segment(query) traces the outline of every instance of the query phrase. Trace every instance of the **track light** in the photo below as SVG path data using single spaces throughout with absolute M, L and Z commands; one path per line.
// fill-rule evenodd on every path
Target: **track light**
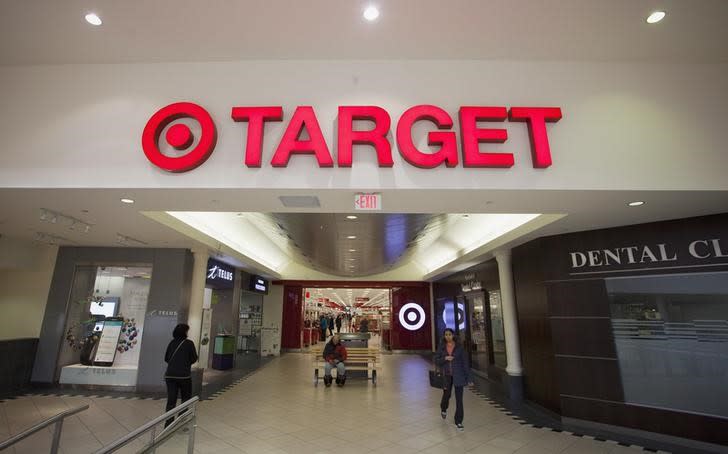
M 87 234 L 90 230 L 92 225 L 77 218 L 47 209 L 41 207 L 39 219 L 42 221 L 50 222 L 52 224 L 58 224 L 67 226 L 71 230 L 80 230 Z
M 132 245 L 132 243 L 136 243 L 139 245 L 147 245 L 147 243 L 143 241 L 124 235 L 120 233 L 117 233 L 117 243 L 118 243 L 125 246 Z
M 74 243 L 74 242 L 66 238 L 59 236 L 43 232 L 36 232 L 35 236 L 35 240 L 38 241 L 54 245 Z

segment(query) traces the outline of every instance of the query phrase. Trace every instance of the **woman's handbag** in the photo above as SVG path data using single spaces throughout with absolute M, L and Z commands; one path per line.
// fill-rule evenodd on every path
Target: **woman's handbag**
M 429 378 L 430 386 L 440 389 L 444 389 L 444 378 L 443 374 L 441 370 L 436 368 L 435 370 L 429 370 Z

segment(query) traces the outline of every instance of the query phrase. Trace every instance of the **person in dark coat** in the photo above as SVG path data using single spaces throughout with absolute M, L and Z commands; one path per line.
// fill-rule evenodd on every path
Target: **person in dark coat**
M 325 341 L 325 340 L 327 336 L 327 328 L 328 320 L 326 316 L 322 314 L 319 321 L 319 326 L 321 333 L 321 340 Z
M 331 372 L 333 368 L 337 368 L 336 384 L 341 387 L 344 386 L 346 379 L 345 361 L 347 357 L 347 351 L 343 344 L 341 343 L 339 334 L 334 334 L 329 342 L 325 346 L 323 353 L 323 357 L 325 361 L 325 366 L 324 383 L 326 387 L 330 387 L 333 379 L 332 378 Z
M 367 318 L 365 317 L 363 317 L 361 321 L 358 323 L 360 323 L 359 330 L 361 333 L 365 333 L 369 332 L 369 322 Z
M 334 327 L 335 323 L 333 315 L 329 315 L 328 322 L 328 327 L 331 335 L 334 335 Z
M 178 393 L 181 394 L 181 404 L 190 399 L 192 394 L 191 371 L 191 367 L 198 359 L 197 351 L 193 342 L 186 337 L 189 330 L 189 325 L 185 324 L 178 324 L 173 331 L 173 340 L 169 343 L 164 358 L 168 365 L 164 376 L 167 389 L 167 398 L 166 411 L 172 410 L 176 405 L 177 397 Z M 171 424 L 174 418 L 168 418 L 165 423 L 165 427 Z
M 342 318 L 343 318 L 342 314 L 340 314 L 335 318 L 336 332 L 337 334 L 340 333 L 342 324 Z
M 447 328 L 443 332 L 443 337 L 435 357 L 435 363 L 443 372 L 444 383 L 443 394 L 440 405 L 441 411 L 441 416 L 444 420 L 447 415 L 447 411 L 453 387 L 455 388 L 456 410 L 454 420 L 457 427 L 458 431 L 463 431 L 464 427 L 462 423 L 464 418 L 463 397 L 463 390 L 466 385 L 472 382 L 468 360 L 464 349 L 455 335 L 453 329 Z

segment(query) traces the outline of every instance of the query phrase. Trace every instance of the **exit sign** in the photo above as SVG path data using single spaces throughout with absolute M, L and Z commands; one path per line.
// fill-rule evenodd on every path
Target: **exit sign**
M 354 205 L 355 210 L 382 210 L 381 199 L 381 194 L 355 194 Z

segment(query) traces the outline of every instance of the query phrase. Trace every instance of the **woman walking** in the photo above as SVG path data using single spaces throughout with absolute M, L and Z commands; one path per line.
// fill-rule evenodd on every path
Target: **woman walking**
M 178 324 L 173 331 L 173 339 L 168 346 L 165 355 L 165 360 L 168 364 L 165 375 L 165 379 L 167 390 L 167 400 L 166 411 L 172 410 L 176 405 L 177 397 L 178 393 L 181 394 L 181 403 L 185 402 L 191 398 L 192 391 L 191 376 L 191 365 L 198 361 L 198 357 L 194 343 L 186 338 L 189 330 L 189 325 L 185 324 Z M 165 427 L 171 424 L 174 418 L 170 418 L 165 423 Z
M 447 328 L 443 332 L 443 337 L 435 357 L 435 363 L 442 370 L 444 379 L 443 394 L 440 405 L 441 411 L 441 416 L 444 420 L 447 416 L 447 411 L 453 387 L 455 388 L 456 411 L 455 412 L 454 421 L 458 431 L 463 431 L 464 427 L 462 423 L 464 418 L 463 397 L 463 388 L 472 381 L 470 375 L 470 368 L 465 353 L 464 349 L 455 335 L 453 329 Z

